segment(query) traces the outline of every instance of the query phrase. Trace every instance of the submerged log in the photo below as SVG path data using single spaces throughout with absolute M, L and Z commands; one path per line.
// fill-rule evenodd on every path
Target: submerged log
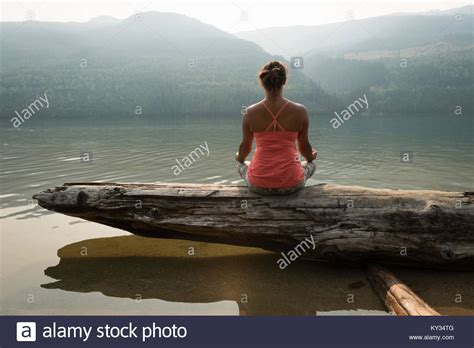
M 406 285 L 397 278 L 389 271 L 385 268 L 378 265 L 370 265 L 367 269 L 368 277 L 373 287 L 384 303 L 390 313 L 405 316 L 418 316 L 422 315 L 433 316 L 441 315 L 419 297 Z
M 297 193 L 285 196 L 263 196 L 250 192 L 246 187 L 233 185 L 185 184 L 127 184 L 105 183 L 71 183 L 41 192 L 33 197 L 43 207 L 53 211 L 122 229 L 138 235 L 149 237 L 181 239 L 257 247 L 280 253 L 291 262 L 297 257 L 353 264 L 367 262 L 405 265 L 419 267 L 474 270 L 474 221 L 473 192 L 453 192 L 379 189 L 323 184 L 308 187 Z

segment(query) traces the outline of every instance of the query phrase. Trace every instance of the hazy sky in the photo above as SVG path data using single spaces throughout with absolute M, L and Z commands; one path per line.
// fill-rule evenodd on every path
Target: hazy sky
M 301 25 L 314 25 L 342 21 L 352 18 L 358 19 L 399 12 L 414 12 L 436 10 L 441 10 L 468 5 L 470 1 L 446 1 L 442 2 L 398 0 L 396 2 L 379 0 L 361 1 L 348 1 L 338 2 L 325 0 L 299 1 L 274 1 L 264 0 L 249 2 L 219 0 L 202 2 L 198 1 L 163 1 L 141 0 L 137 1 L 105 0 L 81 0 L 43 1 L 39 0 L 29 1 L 5 1 L 1 0 L 1 21 L 23 21 L 27 19 L 32 19 L 42 21 L 76 21 L 83 22 L 95 17 L 105 15 L 120 18 L 126 18 L 138 12 L 155 11 L 181 13 L 195 18 L 229 32 L 276 26 Z

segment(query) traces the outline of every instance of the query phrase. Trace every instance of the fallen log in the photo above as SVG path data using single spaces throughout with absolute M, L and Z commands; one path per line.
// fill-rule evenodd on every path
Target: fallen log
M 367 262 L 373 262 L 421 267 L 474 270 L 474 223 L 473 192 L 452 192 L 408 190 L 374 189 L 362 187 L 322 184 L 308 187 L 297 193 L 285 196 L 263 196 L 250 192 L 246 187 L 233 185 L 178 184 L 69 183 L 42 192 L 34 196 L 40 206 L 53 211 L 122 229 L 141 236 L 180 239 L 257 247 L 280 253 L 290 262 L 299 256 L 310 259 L 353 264 Z
M 385 268 L 378 265 L 369 265 L 367 268 L 368 277 L 373 287 L 386 306 L 390 313 L 402 316 L 420 316 L 420 315 L 436 316 L 441 315 L 419 297 L 405 284 L 398 279 L 389 271 Z

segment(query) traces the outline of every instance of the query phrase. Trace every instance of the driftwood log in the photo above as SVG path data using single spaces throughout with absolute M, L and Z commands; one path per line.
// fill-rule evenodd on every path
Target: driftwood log
M 378 265 L 369 265 L 367 269 L 368 277 L 373 287 L 384 303 L 390 313 L 405 316 L 418 316 L 422 315 L 435 316 L 441 315 L 419 297 L 405 284 L 398 279 L 389 271 L 385 268 Z
M 285 196 L 261 196 L 253 193 L 243 186 L 196 184 L 128 184 L 106 183 L 70 183 L 41 192 L 33 197 L 44 208 L 61 213 L 122 229 L 141 236 L 180 239 L 257 247 L 280 253 L 288 260 L 289 253 L 309 259 L 354 264 L 377 262 L 383 264 L 395 264 L 420 267 L 460 270 L 474 270 L 474 221 L 473 192 L 453 192 L 379 189 L 323 184 L 308 187 L 297 193 Z

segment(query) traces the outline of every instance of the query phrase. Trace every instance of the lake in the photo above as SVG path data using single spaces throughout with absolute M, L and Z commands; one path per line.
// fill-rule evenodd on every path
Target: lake
M 31 200 L 31 196 L 43 189 L 67 182 L 82 181 L 113 182 L 146 182 L 239 183 L 234 156 L 240 140 L 240 126 L 236 121 L 231 124 L 161 125 L 142 122 L 107 125 L 92 122 L 87 126 L 64 122 L 44 125 L 32 121 L 17 129 L 0 127 L 1 143 L 1 287 L 2 293 L 0 305 L 2 314 L 127 314 L 172 315 L 332 315 L 336 314 L 387 315 L 385 308 L 370 286 L 362 269 L 327 265 L 300 259 L 282 272 L 276 264 L 278 255 L 257 249 L 203 243 L 140 238 L 123 231 L 46 211 Z M 453 191 L 474 191 L 473 118 L 453 115 L 425 117 L 403 115 L 381 118 L 362 116 L 354 117 L 337 129 L 332 128 L 327 118 L 312 119 L 310 139 L 318 150 L 317 171 L 308 184 L 329 183 L 367 186 L 377 188 L 426 189 Z M 444 272 L 391 268 L 395 274 L 442 314 L 474 315 L 474 272 Z M 177 175 L 172 168 L 195 148 L 206 143 L 210 150 Z M 190 245 L 197 251 L 193 257 L 185 257 Z

